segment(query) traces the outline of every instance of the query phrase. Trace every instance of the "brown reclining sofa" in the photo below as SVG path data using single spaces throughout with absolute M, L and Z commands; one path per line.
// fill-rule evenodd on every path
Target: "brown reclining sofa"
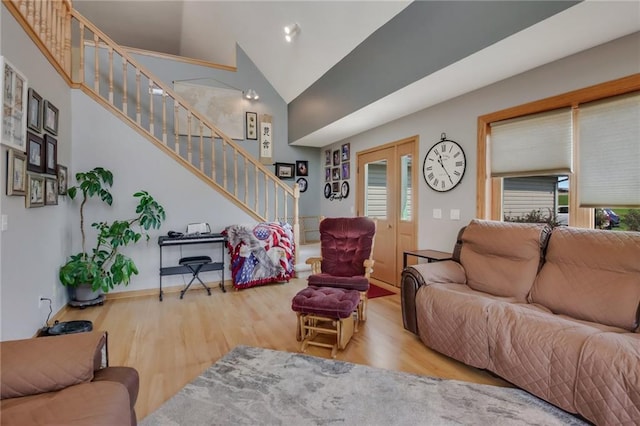
M 1 383 L 0 424 L 5 425 L 27 426 L 32 425 L 114 426 L 137 425 L 134 408 L 139 388 L 139 378 L 136 370 L 129 367 L 103 367 L 103 350 L 106 346 L 106 332 L 94 331 L 92 332 L 0 342 L 0 377 Z
M 474 220 L 459 233 L 452 261 L 424 263 L 408 267 L 402 273 L 402 307 L 405 328 L 419 336 L 426 346 L 469 365 L 491 371 L 519 387 L 569 412 L 577 414 L 598 425 L 640 424 L 640 233 L 594 230 L 566 227 L 550 228 L 544 225 Z

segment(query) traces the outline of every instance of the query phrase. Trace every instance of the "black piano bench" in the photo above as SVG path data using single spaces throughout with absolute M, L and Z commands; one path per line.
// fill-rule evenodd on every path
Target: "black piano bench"
M 180 292 L 180 299 L 184 299 L 182 298 L 193 282 L 196 278 L 207 291 L 208 295 L 212 295 L 209 287 L 203 283 L 199 276 L 200 271 L 204 265 L 211 263 L 212 259 L 208 256 L 194 256 L 192 257 L 184 257 L 179 260 L 179 264 L 186 267 L 190 270 L 192 274 L 192 278 L 188 285 Z

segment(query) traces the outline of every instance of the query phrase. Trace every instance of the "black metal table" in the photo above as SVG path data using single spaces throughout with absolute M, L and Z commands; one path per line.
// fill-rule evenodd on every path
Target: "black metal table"
M 217 244 L 221 245 L 220 261 L 215 261 L 202 266 L 199 272 L 216 271 L 221 271 L 221 278 L 220 287 L 223 292 L 227 292 L 224 286 L 224 261 L 225 255 L 224 251 L 227 240 L 227 236 L 220 234 L 211 233 L 209 234 L 187 235 L 176 238 L 171 238 L 167 236 L 160 236 L 158 239 L 158 244 L 160 248 L 160 262 L 159 277 L 160 283 L 159 300 L 163 301 L 162 277 L 167 275 L 192 274 L 192 270 L 188 267 L 183 265 L 171 266 L 163 266 L 163 248 L 170 246 L 178 246 L 200 244 Z

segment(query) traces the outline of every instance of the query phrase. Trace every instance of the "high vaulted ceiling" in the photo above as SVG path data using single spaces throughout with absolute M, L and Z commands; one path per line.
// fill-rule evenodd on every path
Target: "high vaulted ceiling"
M 294 1 L 134 0 L 73 0 L 74 7 L 121 45 L 198 58 L 225 65 L 235 66 L 235 47 L 236 41 L 287 103 L 302 98 L 308 89 L 370 36 L 412 3 L 408 1 Z M 564 10 L 424 77 L 372 103 L 290 141 L 296 145 L 323 146 L 486 85 L 640 30 L 640 0 L 586 0 Z M 302 30 L 293 44 L 284 42 L 282 27 L 297 22 Z

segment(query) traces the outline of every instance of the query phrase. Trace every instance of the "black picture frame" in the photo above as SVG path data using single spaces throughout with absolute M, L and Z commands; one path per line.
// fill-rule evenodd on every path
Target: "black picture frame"
M 28 91 L 27 114 L 27 124 L 28 128 L 33 130 L 36 132 L 42 132 L 42 123 L 43 99 L 33 88 L 29 88 Z
M 44 135 L 45 155 L 45 161 L 44 172 L 48 174 L 57 175 L 57 140 L 50 135 L 46 134 Z
M 296 175 L 299 176 L 308 176 L 308 161 L 305 161 L 299 160 L 297 161 L 296 162 Z
M 246 112 L 245 122 L 246 126 L 246 140 L 258 140 L 258 116 L 257 112 Z
M 341 146 L 341 158 L 342 162 L 349 161 L 350 159 L 350 143 L 346 143 Z
M 304 192 L 306 192 L 308 187 L 308 183 L 306 179 L 302 177 L 301 177 L 297 179 L 296 182 L 299 186 L 299 189 L 301 193 Z
M 328 199 L 331 197 L 332 193 L 332 184 L 330 183 L 326 183 L 324 187 L 324 197 Z
M 59 195 L 66 195 L 68 187 L 68 167 L 58 164 L 57 167 L 58 192 Z
M 331 169 L 330 167 L 326 167 L 325 170 L 325 182 L 330 182 L 332 180 Z
M 341 167 L 334 167 L 332 170 L 332 179 L 333 181 L 337 181 L 340 180 L 341 173 L 340 168 Z
M 338 194 L 340 191 L 340 182 L 333 182 L 332 185 L 332 192 L 336 194 Z
M 343 181 L 340 188 L 340 194 L 342 197 L 343 198 L 347 198 L 349 194 L 350 190 L 349 184 L 347 181 Z
M 27 132 L 27 170 L 32 172 L 43 173 L 45 166 L 45 148 L 43 139 L 39 136 L 31 132 Z
M 340 163 L 341 155 L 341 151 L 338 149 L 337 149 L 333 151 L 333 166 L 338 166 Z
M 343 162 L 341 166 L 342 169 L 341 176 L 343 180 L 347 180 L 350 179 L 350 162 Z
M 56 107 L 47 100 L 45 100 L 43 107 L 43 129 L 53 135 L 58 135 L 58 121 L 59 123 L 58 115 L 59 111 L 57 107 Z
M 295 176 L 295 164 L 291 163 L 275 163 L 275 173 L 277 177 L 284 180 L 287 179 L 293 179 Z

